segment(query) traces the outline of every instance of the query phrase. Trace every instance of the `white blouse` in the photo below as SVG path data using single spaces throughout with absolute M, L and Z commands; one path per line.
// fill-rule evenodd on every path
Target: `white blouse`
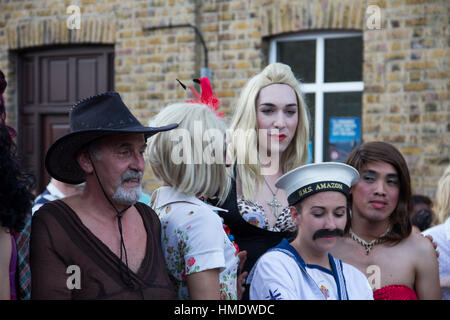
M 433 227 L 424 231 L 423 234 L 426 235 L 430 235 L 433 237 L 433 241 L 437 243 L 437 251 L 439 251 L 439 255 L 438 259 L 439 265 L 439 274 L 441 279 L 450 276 L 450 218 L 446 218 L 448 219 L 442 224 Z M 450 288 L 441 288 L 442 294 L 442 300 L 450 300 Z
M 239 260 L 236 249 L 229 239 L 223 228 L 222 220 L 215 211 L 227 211 L 205 203 L 193 196 L 180 193 L 173 188 L 164 186 L 154 191 L 150 204 L 160 218 L 162 229 L 162 246 L 169 275 L 175 279 L 178 292 L 178 299 L 189 299 L 189 295 L 186 280 L 187 275 L 211 269 L 220 268 L 220 299 L 237 299 L 237 272 Z

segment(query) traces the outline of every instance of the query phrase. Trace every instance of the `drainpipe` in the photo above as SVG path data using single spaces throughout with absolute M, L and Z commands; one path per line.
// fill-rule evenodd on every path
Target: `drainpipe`
M 199 39 L 204 51 L 204 66 L 201 70 L 201 77 L 205 77 L 206 76 L 210 78 L 211 80 L 211 76 L 212 74 L 211 69 L 208 68 L 208 50 L 205 42 L 203 37 L 201 33 L 196 26 L 189 24 L 170 24 L 168 25 L 163 25 L 143 28 L 143 31 L 150 31 L 166 29 L 183 28 L 192 28 Z

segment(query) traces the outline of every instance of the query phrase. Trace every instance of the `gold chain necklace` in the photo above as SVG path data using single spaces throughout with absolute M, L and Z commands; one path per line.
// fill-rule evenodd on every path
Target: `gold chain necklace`
M 351 228 L 349 229 L 349 233 L 352 239 L 360 244 L 365 248 L 366 254 L 367 255 L 369 255 L 370 252 L 373 247 L 374 246 L 379 243 L 381 239 L 389 233 L 391 228 L 390 229 L 390 225 L 385 232 L 377 238 L 369 242 L 366 241 L 358 236 L 353 232 Z

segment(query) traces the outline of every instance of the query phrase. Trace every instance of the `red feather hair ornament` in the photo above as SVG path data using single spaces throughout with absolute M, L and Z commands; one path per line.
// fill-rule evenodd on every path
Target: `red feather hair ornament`
M 210 109 L 219 117 L 223 118 L 224 114 L 217 111 L 221 106 L 220 102 L 217 95 L 213 92 L 211 83 L 208 77 L 204 77 L 199 79 L 193 79 L 193 81 L 200 84 L 201 88 L 201 94 L 198 93 L 193 87 L 187 86 L 196 98 L 193 100 L 188 100 L 185 102 L 192 103 L 199 103 L 207 105 L 209 109 Z M 180 80 L 176 79 L 185 90 L 186 90 L 186 87 Z

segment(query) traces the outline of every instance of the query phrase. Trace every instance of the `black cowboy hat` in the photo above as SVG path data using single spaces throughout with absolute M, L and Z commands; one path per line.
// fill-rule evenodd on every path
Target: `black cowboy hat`
M 60 181 L 72 184 L 78 184 L 85 181 L 85 176 L 84 172 L 79 165 L 76 159 L 77 153 L 91 142 L 102 137 L 113 134 L 122 133 L 142 133 L 147 138 L 159 132 L 170 130 L 177 127 L 179 124 L 172 124 L 161 127 L 145 127 L 134 117 L 126 106 L 117 92 L 108 92 L 81 100 L 74 105 L 70 112 L 70 133 L 60 138 L 53 143 L 46 154 L 45 166 L 50 175 Z

